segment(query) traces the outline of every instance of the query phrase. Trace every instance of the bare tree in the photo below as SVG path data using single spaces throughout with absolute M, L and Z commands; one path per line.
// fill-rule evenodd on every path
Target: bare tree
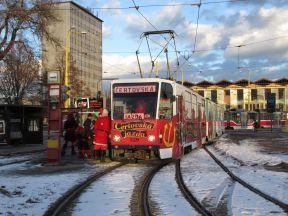
M 1 7 L 0 16 L 0 61 L 4 58 L 12 48 L 19 35 L 27 31 L 39 37 L 44 37 L 48 40 L 54 43 L 59 44 L 58 40 L 49 33 L 47 26 L 54 22 L 58 21 L 58 20 L 53 10 L 54 4 L 57 0 L 29 0 L 31 1 L 23 0 L 0 0 L 0 9 Z
M 35 57 L 31 47 L 30 47 L 22 42 L 16 42 L 14 47 L 9 51 L 3 60 L 1 64 L 0 83 L 0 94 L 3 98 L 6 103 L 11 104 L 22 104 L 25 96 L 29 97 L 36 93 L 39 88 L 39 76 L 40 64 L 37 58 Z

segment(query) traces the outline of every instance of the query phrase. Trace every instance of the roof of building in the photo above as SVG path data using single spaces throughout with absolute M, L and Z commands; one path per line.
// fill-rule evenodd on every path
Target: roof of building
M 281 85 L 285 85 L 288 84 L 288 78 L 284 77 L 285 78 L 280 78 L 280 79 L 273 81 L 276 83 Z
M 232 82 L 227 80 L 222 80 L 215 83 L 215 84 L 219 86 L 224 87 L 228 86 L 232 84 Z
M 249 82 L 247 79 L 242 79 L 235 81 L 221 80 L 217 82 L 213 82 L 205 80 L 201 81 L 197 83 L 192 83 L 188 81 L 185 81 L 184 84 L 186 87 L 190 87 L 194 86 L 203 87 L 215 86 L 226 87 L 232 85 L 244 86 L 248 86 L 248 82 Z M 263 85 L 263 86 L 268 85 L 273 83 L 281 85 L 288 85 L 288 78 L 286 77 L 281 78 L 276 80 L 271 80 L 266 78 L 262 78 L 255 81 L 250 80 L 250 83 L 250 84 Z
M 272 83 L 273 83 L 273 81 L 265 78 L 261 78 L 263 79 L 260 79 L 254 82 L 255 84 L 262 85 L 268 85 Z
M 202 81 L 195 84 L 198 86 L 210 86 L 215 85 L 215 83 L 205 80 Z
M 57 2 L 56 4 L 70 3 L 75 6 L 77 7 L 86 13 L 90 15 L 101 22 L 105 22 L 96 16 L 90 11 L 86 8 L 85 8 L 82 6 L 78 4 L 73 1 L 63 1 L 61 2 Z

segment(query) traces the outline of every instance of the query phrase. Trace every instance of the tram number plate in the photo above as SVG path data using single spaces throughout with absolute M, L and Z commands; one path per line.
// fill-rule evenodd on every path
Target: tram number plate
M 124 119 L 134 119 L 132 120 L 137 119 L 144 119 L 144 113 L 128 113 L 124 114 Z
M 139 138 L 130 138 L 130 141 L 133 142 L 139 142 Z

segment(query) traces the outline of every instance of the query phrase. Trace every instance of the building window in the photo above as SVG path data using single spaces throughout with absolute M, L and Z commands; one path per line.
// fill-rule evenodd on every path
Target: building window
M 243 101 L 243 89 L 238 89 L 237 92 L 237 100 L 239 101 Z
M 265 89 L 265 99 L 267 100 L 271 95 L 271 89 Z
M 252 100 L 257 100 L 257 96 L 258 92 L 257 94 L 257 89 L 252 89 L 251 92 L 251 96 Z
M 31 119 L 30 121 L 29 119 L 28 126 L 28 131 L 31 132 L 38 132 L 39 130 L 39 120 L 37 119 Z
M 217 90 L 211 90 L 211 100 L 216 103 L 217 103 Z
M 286 89 L 282 88 L 279 88 L 278 91 L 279 99 L 281 99 L 279 100 L 284 99 L 284 90 Z
M 198 91 L 198 94 L 204 97 L 204 92 L 205 91 L 202 90 Z
M 224 90 L 225 97 L 226 96 L 230 96 L 230 90 Z

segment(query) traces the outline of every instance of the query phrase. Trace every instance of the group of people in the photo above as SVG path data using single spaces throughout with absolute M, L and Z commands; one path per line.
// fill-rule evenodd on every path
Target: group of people
M 64 142 L 61 154 L 65 156 L 67 146 L 70 141 L 71 143 L 71 154 L 76 154 L 75 147 L 78 146 L 78 153 L 80 158 L 92 156 L 96 159 L 100 159 L 101 161 L 105 160 L 107 146 L 108 144 L 108 138 L 110 130 L 111 125 L 110 120 L 107 109 L 100 109 L 99 115 L 94 123 L 93 118 L 93 114 L 89 113 L 86 120 L 84 122 L 83 126 L 76 121 L 73 113 L 69 113 L 67 119 L 64 124 L 64 131 L 65 133 L 64 138 Z

